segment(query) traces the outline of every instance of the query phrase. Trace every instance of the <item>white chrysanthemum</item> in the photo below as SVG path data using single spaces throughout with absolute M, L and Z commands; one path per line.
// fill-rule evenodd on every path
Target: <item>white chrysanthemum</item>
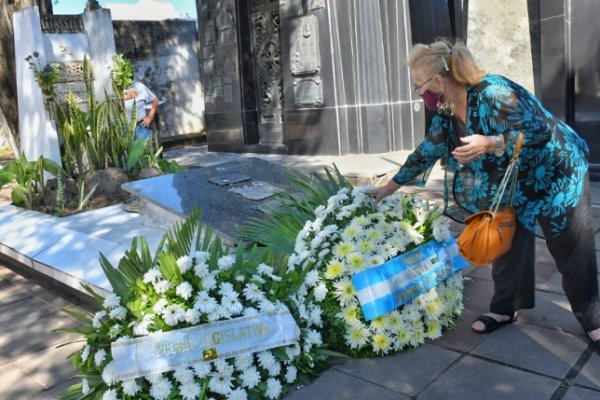
M 243 311 L 244 307 L 238 299 L 237 293 L 232 293 L 232 295 L 224 296 L 221 301 L 223 306 L 230 314 L 234 315 L 238 315 Z
M 257 355 L 258 362 L 260 366 L 264 369 L 269 369 L 276 363 L 276 359 L 270 351 L 262 351 L 264 352 L 259 352 Z
M 172 304 L 167 306 L 162 316 L 163 320 L 170 326 L 174 326 L 185 319 L 185 311 L 177 304 Z
M 145 336 L 149 334 L 149 327 L 153 321 L 154 317 L 154 315 L 150 314 L 145 314 L 142 319 L 142 320 L 135 323 L 134 322 L 133 329 L 133 333 L 137 336 Z
M 357 305 L 351 305 L 341 309 L 341 311 L 337 314 L 338 318 L 342 318 L 347 324 L 351 324 L 357 321 L 358 321 L 358 315 L 359 310 Z
M 82 394 L 85 395 L 89 394 L 90 393 L 90 389 L 89 382 L 87 378 L 83 378 L 82 381 Z
M 101 349 L 97 351 L 94 356 L 94 364 L 99 367 L 101 366 L 107 354 L 105 350 L 103 349 Z
M 193 380 L 194 376 L 193 372 L 191 369 L 187 368 L 178 368 L 173 372 L 173 376 L 180 384 L 184 384 L 189 382 Z
M 246 369 L 251 367 L 253 362 L 253 354 L 251 353 L 244 353 L 235 357 L 234 361 L 234 365 L 236 370 L 241 372 L 245 370 Z
M 101 319 L 105 317 L 107 315 L 106 311 L 102 310 L 99 311 L 94 314 L 94 316 L 92 322 L 92 326 L 97 329 L 99 329 L 101 326 Z
M 153 284 L 155 290 L 158 294 L 162 294 L 167 292 L 169 290 L 170 286 L 170 282 L 164 279 L 161 279 L 156 282 Z
M 272 378 L 268 378 L 267 381 L 267 388 L 265 392 L 265 396 L 270 399 L 277 399 L 280 397 L 282 390 L 282 386 L 280 381 L 276 379 Z
M 357 238 L 361 230 L 360 228 L 356 226 L 350 225 L 343 230 L 341 236 L 342 240 L 348 242 L 352 241 L 356 238 Z
M 112 309 L 109 314 L 109 317 L 116 320 L 123 320 L 126 316 L 127 312 L 126 308 L 122 306 L 118 306 L 118 307 Z
M 309 316 L 307 322 L 310 326 L 322 327 L 322 310 L 319 306 L 312 305 L 309 310 Z
M 220 394 L 225 395 L 229 394 L 231 392 L 233 383 L 231 374 L 227 371 L 216 371 L 211 377 L 209 381 L 209 387 L 210 391 Z
M 153 284 L 157 282 L 162 276 L 162 274 L 158 268 L 157 267 L 153 267 L 144 274 L 143 279 L 143 283 L 148 284 Z
M 203 278 L 202 281 L 202 286 L 204 290 L 209 291 L 215 289 L 217 286 L 217 280 L 215 275 L 213 274 L 209 274 Z
M 265 295 L 256 284 L 252 283 L 248 283 L 244 289 L 243 290 L 243 294 L 245 298 L 249 301 L 258 302 L 265 298 Z
M 409 341 L 410 345 L 414 347 L 418 346 L 424 343 L 425 339 L 425 333 L 422 321 L 418 321 L 412 324 L 412 335 Z
M 331 259 L 328 264 L 324 275 L 328 279 L 332 280 L 337 278 L 341 276 L 344 272 L 345 268 L 343 263 L 337 259 Z
M 219 270 L 223 271 L 231 269 L 231 268 L 235 262 L 236 257 L 234 256 L 236 255 L 228 255 L 220 258 L 219 259 L 217 263 Z
M 354 298 L 356 294 L 355 288 L 352 283 L 349 279 L 343 278 L 345 279 L 341 279 L 333 284 L 334 290 L 334 295 L 343 305 L 351 303 Z
M 258 310 L 256 308 L 250 307 L 246 307 L 245 309 L 244 307 L 243 314 L 245 316 L 255 316 L 259 314 Z
M 90 352 L 90 346 L 86 344 L 82 349 L 80 357 L 81 357 L 81 361 L 84 362 L 88 359 Z
M 379 332 L 386 328 L 387 324 L 387 319 L 385 315 L 381 315 L 374 318 L 370 321 L 370 326 L 374 331 Z
M 204 313 L 209 314 L 213 312 L 217 308 L 218 304 L 215 298 L 211 297 L 207 291 L 202 291 L 197 294 L 195 298 L 194 307 Z
M 120 305 L 120 297 L 113 293 L 106 297 L 103 302 L 103 307 L 109 309 L 115 308 L 116 307 Z
M 426 323 L 426 336 L 430 339 L 436 339 L 442 336 L 442 328 L 439 322 L 434 320 L 431 320 Z
M 339 243 L 334 247 L 333 251 L 333 255 L 337 258 L 341 259 L 346 257 L 353 253 L 355 251 L 355 247 L 352 242 L 344 241 Z
M 155 313 L 160 314 L 162 314 L 165 310 L 168 304 L 168 300 L 166 298 L 162 297 L 152 306 L 152 309 Z
M 114 363 L 113 361 L 110 361 L 104 368 L 102 372 L 101 376 L 103 380 L 109 387 L 113 385 L 116 381 L 116 372 L 115 368 Z
M 391 331 L 395 331 L 401 327 L 403 322 L 402 317 L 398 311 L 394 310 L 387 315 L 386 322 L 386 329 L 390 330 Z
M 110 390 L 105 391 L 102 396 L 102 400 L 118 400 L 117 393 L 116 389 L 108 389 Z
M 390 351 L 391 347 L 391 338 L 384 334 L 377 334 L 373 336 L 372 346 L 375 353 L 386 354 Z
M 372 252 L 375 248 L 376 246 L 374 241 L 366 238 L 361 240 L 357 243 L 357 248 L 360 252 L 364 254 L 368 254 Z
M 327 287 L 324 283 L 320 283 L 315 287 L 314 292 L 314 298 L 316 302 L 321 302 L 326 298 L 328 291 Z
M 228 400 L 247 400 L 248 396 L 245 390 L 241 388 L 237 388 L 230 393 L 227 399 Z
M 185 300 L 189 299 L 192 295 L 193 291 L 193 289 L 192 285 L 188 282 L 181 282 L 176 288 L 176 294 Z
M 171 382 L 167 379 L 160 377 L 151 384 L 150 393 L 153 398 L 157 400 L 166 400 L 169 396 L 172 390 L 173 390 L 173 386 Z
M 131 379 L 122 382 L 123 393 L 129 396 L 135 396 L 141 389 L 141 388 L 135 379 Z
M 199 311 L 193 308 L 184 311 L 184 316 L 183 321 L 184 321 L 190 324 L 195 325 L 199 323 L 200 319 L 201 316 Z
M 295 366 L 291 365 L 287 367 L 285 377 L 285 381 L 290 384 L 294 382 L 297 378 L 297 369 Z
M 261 377 L 259 371 L 254 367 L 250 367 L 243 371 L 239 376 L 242 382 L 242 386 L 249 388 L 253 388 L 257 386 L 261 381 Z
M 204 262 L 200 262 L 194 266 L 194 275 L 200 278 L 203 278 L 207 276 L 210 272 L 208 264 Z
M 208 376 L 212 371 L 212 364 L 209 362 L 202 362 L 192 365 L 193 369 L 196 376 L 202 379 Z
M 193 260 L 189 256 L 185 255 L 180 257 L 176 260 L 177 267 L 178 266 L 181 273 L 185 273 L 189 270 L 190 270 L 193 264 Z
M 312 346 L 320 346 L 322 343 L 322 339 L 321 335 L 319 331 L 313 329 L 309 329 L 306 334 L 305 339 L 305 343 L 306 343 Z
M 264 313 L 268 313 L 276 311 L 275 310 L 275 305 L 271 302 L 270 301 L 265 299 L 266 300 L 261 301 L 259 305 L 259 309 Z
M 358 349 L 363 347 L 368 341 L 370 335 L 368 329 L 361 323 L 357 321 L 349 325 L 349 327 L 346 331 L 345 339 L 347 344 L 353 349 Z
M 189 381 L 181 385 L 179 389 L 180 393 L 180 394 L 184 400 L 193 400 L 197 399 L 201 392 L 201 386 L 193 381 Z
M 435 239 L 439 242 L 444 242 L 448 241 L 452 237 L 449 228 L 448 222 L 442 219 L 439 219 L 434 221 L 432 225 L 433 235 Z
M 364 270 L 367 266 L 367 261 L 365 257 L 362 253 L 356 252 L 354 252 L 347 257 L 347 265 L 350 270 L 355 273 Z
M 194 254 L 194 258 L 197 264 L 198 263 L 205 263 L 209 260 L 210 256 L 210 253 L 206 251 L 196 251 Z

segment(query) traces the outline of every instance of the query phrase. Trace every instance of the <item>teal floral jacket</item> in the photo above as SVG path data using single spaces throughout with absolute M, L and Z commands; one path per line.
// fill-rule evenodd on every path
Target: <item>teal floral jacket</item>
M 454 118 L 440 114 L 435 115 L 424 139 L 393 178 L 396 183 L 403 185 L 411 182 L 434 165 L 439 158 L 448 157 L 446 168 L 453 173 L 455 179 L 445 185 L 452 188 L 445 193 L 447 202 L 451 191 L 454 202 L 467 213 L 488 209 L 513 153 L 517 137 L 520 132 L 524 133 L 523 147 L 519 157 L 519 173 L 513 202 L 519 220 L 527 229 L 536 234 L 540 233 L 538 222 L 545 227 L 544 233 L 553 237 L 561 233 L 567 225 L 568 211 L 579 203 L 588 168 L 587 156 L 589 152 L 587 144 L 572 128 L 545 109 L 537 98 L 524 88 L 507 78 L 489 73 L 476 85 L 467 87 L 467 120 L 463 130 L 456 129 Z M 460 166 L 449 153 L 459 142 L 459 131 L 463 134 L 503 135 L 506 146 L 505 156 L 497 157 L 492 153 L 483 155 L 476 160 Z

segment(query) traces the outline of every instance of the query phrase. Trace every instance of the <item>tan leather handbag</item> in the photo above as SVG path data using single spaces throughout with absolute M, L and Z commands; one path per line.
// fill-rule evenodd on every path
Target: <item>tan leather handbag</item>
M 472 264 L 478 267 L 485 266 L 510 250 L 516 227 L 516 217 L 515 210 L 512 204 L 518 169 L 518 156 L 521 149 L 524 134 L 520 132 L 514 153 L 489 210 L 481 211 L 467 217 L 464 221 L 466 226 L 457 239 L 460 255 Z M 507 206 L 501 207 L 499 206 L 506 189 L 510 185 L 510 192 Z

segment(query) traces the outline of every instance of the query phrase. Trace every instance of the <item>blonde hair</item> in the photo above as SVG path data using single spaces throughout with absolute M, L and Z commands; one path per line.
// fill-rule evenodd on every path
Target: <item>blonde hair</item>
M 449 77 L 460 84 L 467 85 L 473 85 L 479 83 L 486 73 L 486 72 L 480 69 L 475 59 L 468 48 L 464 44 L 460 42 L 453 44 L 448 39 L 439 39 L 430 45 L 418 44 L 415 45 L 410 55 L 408 64 L 411 69 L 418 68 L 427 76 L 441 75 Z

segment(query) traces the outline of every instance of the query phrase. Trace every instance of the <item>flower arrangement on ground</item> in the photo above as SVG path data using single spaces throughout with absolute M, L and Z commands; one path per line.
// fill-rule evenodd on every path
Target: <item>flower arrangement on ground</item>
M 231 329 L 219 328 L 223 324 L 286 312 L 289 288 L 298 285 L 299 274 L 288 274 L 278 258 L 265 248 L 239 249 L 231 253 L 215 239 L 210 228 L 203 227 L 199 221 L 199 215 L 196 211 L 181 225 L 177 225 L 166 234 L 154 257 L 142 239 L 139 249 L 136 240 L 115 269 L 101 256 L 102 266 L 113 288 L 112 294 L 104 299 L 87 288 L 102 307 L 93 315 L 70 313 L 84 323 L 84 328 L 68 329 L 85 335 L 85 345 L 73 355 L 73 362 L 81 380 L 66 391 L 63 399 L 186 399 L 235 399 L 279 399 L 291 385 L 318 372 L 329 354 L 321 348 L 320 334 L 301 325 L 295 341 L 257 352 L 239 351 L 232 357 L 219 357 L 216 348 L 205 349 L 204 357 L 191 363 L 183 363 L 174 369 L 162 368 L 150 374 L 123 379 L 115 349 L 131 344 L 139 346 L 144 340 L 157 343 L 166 335 L 173 335 L 206 326 L 216 327 L 211 335 L 199 335 L 195 337 L 210 337 L 214 343 L 234 342 L 252 335 L 250 329 L 233 334 Z M 156 356 L 142 352 L 133 357 L 149 356 L 151 364 L 158 355 L 167 360 L 167 356 L 184 357 L 192 342 L 187 339 L 164 344 L 155 344 Z M 138 359 L 139 370 L 148 367 Z M 263 325 L 256 325 L 259 334 L 263 334 Z M 127 367 L 137 363 L 124 362 Z
M 416 197 L 404 195 L 398 192 L 375 205 L 367 194 L 369 187 L 352 187 L 345 186 L 314 210 L 314 218 L 307 221 L 297 236 L 293 254 L 289 257 L 288 270 L 304 274 L 305 278 L 294 296 L 294 301 L 301 320 L 310 326 L 316 325 L 322 332 L 324 342 L 334 350 L 360 357 L 386 354 L 422 344 L 426 340 L 440 337 L 443 329 L 451 325 L 454 318 L 462 313 L 462 276 L 457 273 L 401 307 L 367 321 L 363 313 L 352 278 L 358 273 L 370 269 L 431 240 L 445 242 L 451 239 L 448 223 L 440 208 Z M 316 306 L 322 313 L 317 320 L 313 316 Z

